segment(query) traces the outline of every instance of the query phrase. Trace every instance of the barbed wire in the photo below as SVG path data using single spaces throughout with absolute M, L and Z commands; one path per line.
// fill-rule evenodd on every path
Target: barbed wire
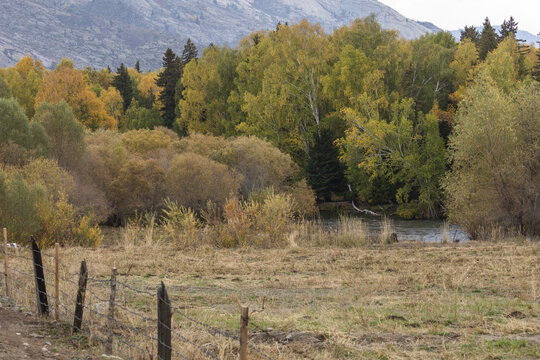
M 115 306 L 119 309 L 137 317 L 147 322 L 156 322 L 167 329 L 176 338 L 194 347 L 207 357 L 214 359 L 219 359 L 217 353 L 198 344 L 192 341 L 160 320 L 149 317 L 116 302 Z M 156 342 L 172 351 L 176 355 L 185 360 L 190 360 L 188 357 L 165 343 L 160 339 L 145 333 L 139 329 L 102 313 L 85 304 L 80 304 L 91 313 L 114 323 L 116 327 L 135 333 L 146 339 Z M 120 335 L 102 325 L 94 324 L 86 320 L 78 318 L 77 315 L 73 315 L 75 319 L 81 320 L 81 329 L 84 324 L 88 328 L 90 332 L 79 329 L 91 338 L 95 338 L 104 341 L 90 331 L 93 327 L 98 331 L 111 334 L 123 344 L 153 357 L 154 355 L 147 350 L 135 344 L 128 342 Z M 243 342 L 239 337 L 226 330 L 223 330 L 205 323 L 194 318 L 178 308 L 169 304 L 172 311 L 187 320 L 203 328 L 214 336 L 219 335 L 232 340 Z M 13 257 L 31 261 L 34 266 L 41 267 L 45 273 L 49 274 L 58 275 L 59 280 L 73 285 L 78 288 L 79 283 L 64 276 L 60 276 L 54 271 L 49 270 L 45 266 L 34 263 L 34 259 L 20 254 L 12 254 Z M 88 283 L 105 284 L 110 284 L 111 279 L 98 279 L 88 277 L 86 291 L 100 302 L 108 302 L 108 300 L 103 299 L 91 289 Z M 154 297 L 156 297 L 156 293 L 152 293 L 146 290 L 139 289 L 122 281 L 117 280 L 116 284 L 137 294 Z M 52 295 L 37 289 L 37 293 L 46 295 L 50 299 L 54 299 L 57 305 L 65 310 L 66 318 L 70 318 L 70 309 L 59 299 Z M 247 347 L 266 359 L 274 360 L 251 343 L 247 343 Z M 13 267 L 8 267 L 16 273 L 28 277 L 33 278 L 36 276 Z M 59 289 L 58 290 L 64 298 L 64 301 L 76 302 L 74 297 Z M 59 261 L 57 262 L 65 271 L 65 275 L 80 276 L 80 274 L 73 274 L 67 271 L 67 266 Z M 50 313 L 50 304 L 41 302 L 39 296 L 37 300 L 39 305 L 47 305 Z M 41 253 L 48 258 L 58 260 L 56 256 Z M 250 324 L 262 331 L 267 332 L 252 321 Z M 31 286 L 26 285 L 26 288 L 33 290 Z M 37 277 L 38 280 L 46 281 L 40 277 Z M 159 298 L 160 302 L 165 299 Z

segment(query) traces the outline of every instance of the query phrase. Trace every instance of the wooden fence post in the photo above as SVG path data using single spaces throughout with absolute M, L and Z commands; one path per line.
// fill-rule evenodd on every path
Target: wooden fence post
M 116 293 L 116 281 L 117 269 L 113 267 L 111 271 L 110 290 L 110 294 L 108 314 L 108 336 L 106 346 L 106 355 L 112 355 L 113 347 L 113 342 L 114 320 L 115 297 Z
M 47 296 L 45 279 L 44 270 L 41 251 L 36 242 L 33 236 L 31 236 L 31 244 L 33 259 L 34 266 L 35 280 L 37 303 L 38 311 L 40 315 L 45 315 L 49 314 L 49 309 Z
M 171 304 L 164 284 L 162 281 L 161 286 L 158 290 L 158 356 L 158 360 L 171 360 L 172 349 L 171 344 L 171 319 L 172 315 L 171 308 Z
M 240 339 L 240 360 L 247 360 L 248 338 L 248 334 L 249 312 L 249 306 L 241 306 Z
M 55 242 L 55 320 L 59 322 L 59 305 L 60 301 L 59 296 L 59 244 Z
M 82 328 L 82 324 L 84 305 L 88 276 L 88 272 L 85 260 L 81 262 L 80 272 L 76 302 L 75 312 L 74 316 L 73 331 L 74 333 L 80 331 Z
M 6 297 L 9 298 L 10 296 L 9 286 L 8 281 L 8 256 L 7 235 L 7 229 L 3 227 L 4 250 L 4 275 L 5 287 Z

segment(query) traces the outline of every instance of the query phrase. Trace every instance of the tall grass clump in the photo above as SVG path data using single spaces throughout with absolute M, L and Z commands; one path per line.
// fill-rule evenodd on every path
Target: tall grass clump
M 380 244 L 390 244 L 394 242 L 395 242 L 395 230 L 394 225 L 391 219 L 385 216 L 382 221 L 381 228 L 378 239 Z

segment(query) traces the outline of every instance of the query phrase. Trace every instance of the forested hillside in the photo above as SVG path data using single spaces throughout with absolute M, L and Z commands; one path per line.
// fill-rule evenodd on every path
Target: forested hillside
M 223 246 L 238 246 L 247 236 L 244 226 L 278 232 L 280 223 L 316 214 L 315 202 L 347 197 L 349 183 L 357 201 L 365 206 L 393 204 L 398 215 L 406 219 L 447 216 L 464 227 L 473 237 L 480 237 L 493 226 L 531 233 L 535 194 L 540 192 L 540 55 L 538 49 L 515 40 L 517 26 L 511 18 L 498 34 L 486 18 L 482 32 L 466 27 L 458 43 L 449 32 L 428 34 L 414 40 L 401 39 L 395 31 L 382 29 L 372 16 L 326 34 L 322 27 L 305 21 L 295 24 L 280 24 L 273 30 L 250 33 L 234 48 L 211 45 L 201 51 L 189 40 L 180 55 L 169 49 L 163 56 L 161 69 L 142 73 L 139 64 L 123 64 L 117 69 L 77 69 L 71 60 L 63 58 L 53 70 L 47 70 L 41 62 L 26 55 L 15 66 L 0 69 L 0 216 L 17 238 L 26 239 L 31 232 L 47 243 L 56 240 L 91 245 L 100 241 L 99 223 L 119 224 L 146 213 L 164 212 L 163 223 L 186 228 L 225 221 L 229 229 L 221 237 Z

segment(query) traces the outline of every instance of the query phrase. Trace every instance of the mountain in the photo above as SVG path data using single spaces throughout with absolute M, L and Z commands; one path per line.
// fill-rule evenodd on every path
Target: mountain
M 241 38 L 256 30 L 275 28 L 278 22 L 294 23 L 306 18 L 311 22 L 320 24 L 329 32 L 338 27 L 349 24 L 358 17 L 365 17 L 373 13 L 384 28 L 398 30 L 404 38 L 416 38 L 427 32 L 440 30 L 432 24 L 416 22 L 403 16 L 391 8 L 375 0 L 154 0 L 4 0 L 0 14 L 0 68 L 14 64 L 27 53 L 39 59 L 48 67 L 53 67 L 63 56 L 73 59 L 77 67 L 91 66 L 116 68 L 122 61 L 130 66 L 140 59 L 142 69 L 155 69 L 161 65 L 161 56 L 166 48 L 170 47 L 180 53 L 188 36 L 200 47 L 211 43 L 235 46 Z
M 532 33 L 526 31 L 520 30 L 519 29 L 517 33 L 515 38 L 525 40 L 525 43 L 528 44 L 534 43 L 536 46 L 536 42 L 540 42 L 540 36 L 532 34 Z M 458 40 L 460 39 L 462 29 L 458 30 L 455 30 L 451 31 L 452 35 Z M 499 26 L 493 26 L 496 31 L 500 32 L 501 27 Z M 475 27 L 480 34 L 482 30 L 482 26 Z

